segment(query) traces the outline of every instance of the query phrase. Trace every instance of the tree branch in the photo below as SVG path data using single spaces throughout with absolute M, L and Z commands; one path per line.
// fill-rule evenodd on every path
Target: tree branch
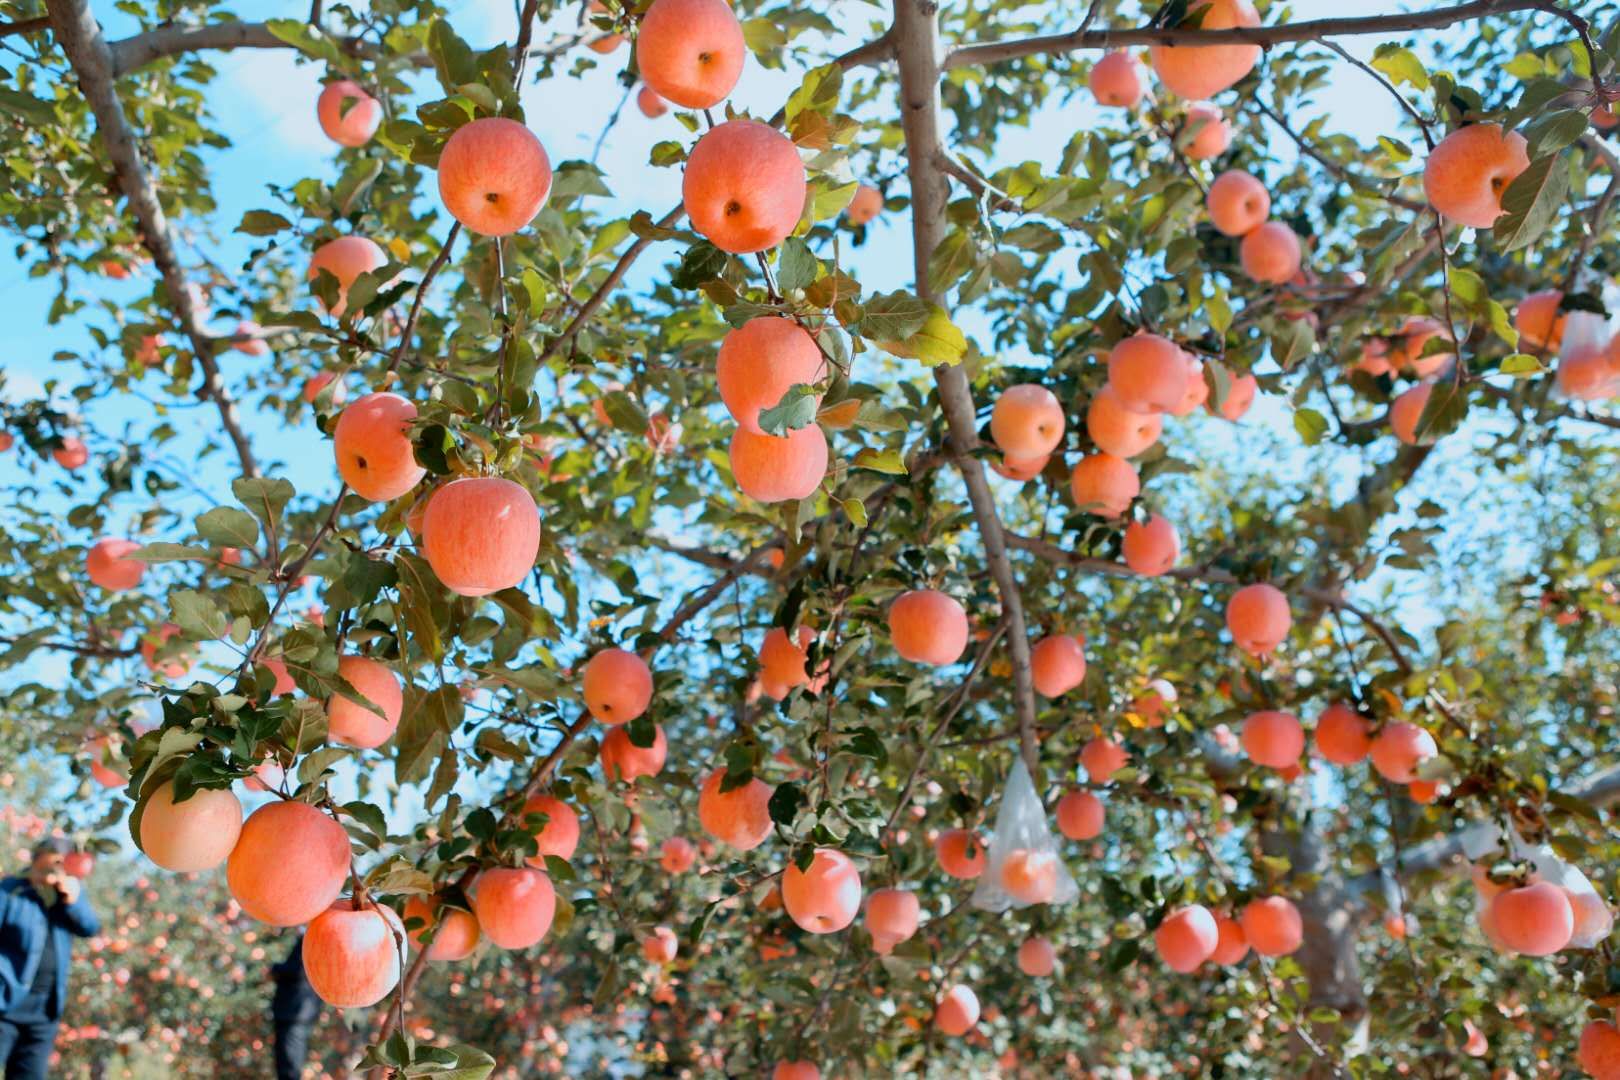
M 152 179 L 145 166 L 113 83 L 112 57 L 99 25 L 84 0 L 48 0 L 48 10 L 57 41 L 67 56 L 96 119 L 99 136 L 142 235 L 142 240 L 162 277 L 172 307 L 202 369 L 204 378 L 197 391 L 197 397 L 215 402 L 224 429 L 235 447 L 244 476 L 255 477 L 260 473 L 234 402 L 225 387 L 214 354 L 214 344 L 197 310 L 193 292 L 180 265 L 168 231 L 168 225 Z
M 559 334 L 548 343 L 537 359 L 541 363 L 557 354 L 565 342 L 570 343 L 623 279 L 631 266 L 656 239 L 652 236 L 643 236 L 638 238 L 619 258 L 606 277 L 587 299 Z M 672 228 L 684 215 L 684 203 L 676 206 L 655 223 L 661 229 Z
M 196 25 L 174 24 L 143 32 L 109 44 L 111 74 L 116 78 L 166 57 L 203 50 L 268 49 L 292 48 L 287 42 L 275 36 L 264 22 L 229 21 Z
M 0 39 L 16 35 L 36 33 L 48 29 L 50 25 L 50 20 L 48 16 L 41 16 L 10 23 L 0 24 Z
M 940 166 L 943 147 L 940 131 L 940 78 L 937 6 L 929 0 L 896 0 L 893 33 L 900 71 L 902 117 L 913 211 L 914 270 L 919 297 L 934 304 L 940 300 L 928 285 L 930 258 L 944 236 L 950 188 L 948 176 Z M 1019 588 L 1008 557 L 1001 522 L 980 461 L 972 453 L 978 445 L 976 412 L 968 379 L 960 367 L 942 366 L 934 368 L 935 381 L 948 429 L 947 447 L 963 478 L 976 519 L 990 571 L 1001 599 L 1013 669 L 1021 754 L 1032 776 L 1038 775 L 1039 756 L 1035 735 L 1035 704 L 1028 638 Z
M 1443 28 L 1461 22 L 1522 10 L 1555 10 L 1544 0 L 1475 0 L 1469 3 L 1430 11 L 1377 16 L 1319 19 L 1275 26 L 1213 30 L 1148 26 L 1132 29 L 1081 29 L 1068 33 L 958 47 L 947 54 L 943 66 L 946 71 L 965 66 L 986 65 L 1023 57 L 1135 45 L 1163 44 L 1182 45 L 1258 44 L 1268 48 L 1282 43 L 1312 41 L 1333 36 L 1386 35 L 1411 30 Z
M 1313 146 L 1289 124 L 1285 118 L 1256 96 L 1251 100 L 1255 107 L 1294 142 L 1300 151 L 1323 167 L 1333 176 L 1353 189 L 1366 192 L 1391 204 L 1412 211 L 1422 211 L 1427 209 L 1426 204 L 1391 193 L 1379 191 L 1375 183 L 1369 179 L 1352 173 L 1342 165 L 1327 156 Z
M 891 832 L 910 801 L 913 788 L 944 731 L 959 713 L 968 699 L 969 692 L 986 665 L 996 645 L 1005 631 L 1006 624 L 1003 620 L 982 644 L 968 673 L 950 698 L 949 703 L 930 733 L 903 785 L 883 830 L 885 835 Z
M 1474 824 L 1448 836 L 1428 841 L 1408 850 L 1397 868 L 1398 874 L 1404 878 L 1418 873 L 1445 868 L 1464 854 L 1466 849 L 1497 834 L 1500 830 L 1496 823 L 1488 821 Z M 1562 793 L 1598 808 L 1609 806 L 1620 801 L 1620 765 L 1611 765 L 1566 789 Z M 1351 895 L 1360 896 L 1381 887 L 1387 869 L 1365 873 L 1346 884 Z
M 132 657 L 140 654 L 137 648 L 122 648 L 110 645 L 85 644 L 47 640 L 30 641 L 26 636 L 0 636 L 0 644 L 13 645 L 22 645 L 31 651 L 42 649 L 64 652 L 99 659 L 111 659 Z
M 388 370 L 391 375 L 395 371 L 407 352 L 416 327 L 427 291 L 433 279 L 447 263 L 462 226 L 458 220 L 448 232 L 442 246 L 419 283 L 396 349 L 391 358 Z

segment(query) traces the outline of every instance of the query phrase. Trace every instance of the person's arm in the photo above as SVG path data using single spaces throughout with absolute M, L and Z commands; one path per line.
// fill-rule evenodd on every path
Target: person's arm
M 99 921 L 89 904 L 79 879 L 64 874 L 51 882 L 58 892 L 59 900 L 53 907 L 51 913 L 69 932 L 79 937 L 90 937 L 100 932 Z

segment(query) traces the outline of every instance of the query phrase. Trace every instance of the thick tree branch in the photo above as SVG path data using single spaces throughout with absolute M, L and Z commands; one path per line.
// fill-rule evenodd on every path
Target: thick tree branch
M 939 302 L 929 285 L 929 264 L 934 251 L 944 237 L 950 188 L 947 173 L 939 166 L 943 150 L 940 128 L 940 75 L 937 6 L 929 0 L 896 0 L 893 32 L 900 71 L 902 116 L 912 200 L 914 267 L 918 295 L 927 302 Z M 968 379 L 960 367 L 935 367 L 935 381 L 948 428 L 947 445 L 961 473 L 977 521 L 989 569 L 1000 594 L 1014 676 L 1021 753 L 1032 776 L 1038 775 L 1039 757 L 1035 734 L 1035 705 L 1028 638 L 1019 589 L 1007 553 L 1002 524 L 980 460 L 972 454 L 978 445 L 976 412 Z
M 99 25 L 84 0 L 49 0 L 48 10 L 57 41 L 68 58 L 97 121 L 97 129 L 120 186 L 137 221 L 143 241 L 163 279 L 171 306 L 204 374 L 196 395 L 217 405 L 223 427 L 236 450 L 244 476 L 254 477 L 260 473 L 235 403 L 225 387 L 214 355 L 214 344 L 197 309 L 196 295 L 187 281 L 170 238 L 165 214 L 114 86 L 111 55 Z
M 1402 878 L 1423 872 L 1443 869 L 1464 857 L 1466 849 L 1499 835 L 1499 827 L 1493 822 L 1481 822 L 1445 837 L 1426 842 L 1408 850 L 1396 870 Z M 1601 809 L 1620 801 L 1620 765 L 1612 765 L 1563 790 L 1565 794 Z M 1362 896 L 1380 887 L 1388 871 L 1381 870 L 1362 875 L 1348 883 L 1350 893 L 1355 896 Z
M 28 34 L 40 32 L 49 28 L 50 20 L 48 16 L 41 16 L 10 23 L 0 24 L 0 39 L 16 35 Z
M 290 44 L 271 33 L 265 22 L 230 21 L 195 25 L 167 25 L 110 43 L 108 47 L 111 57 L 110 70 L 115 78 L 164 58 L 189 52 L 207 50 L 261 49 L 291 48 Z
M 1267 47 L 1290 42 L 1312 41 L 1334 36 L 1387 35 L 1414 30 L 1443 28 L 1462 22 L 1522 10 L 1556 10 L 1545 0 L 1475 0 L 1469 3 L 1429 11 L 1376 16 L 1317 19 L 1282 25 L 1216 30 L 1152 27 L 1090 30 L 965 46 L 952 50 L 944 61 L 944 69 L 991 64 L 1023 57 L 1148 44 L 1205 45 L 1248 43 Z
M 249 49 L 291 49 L 292 45 L 273 34 L 266 23 L 251 21 L 225 21 L 196 25 L 171 24 L 108 43 L 112 58 L 110 68 L 115 79 L 162 59 L 197 51 Z M 536 46 L 521 45 L 523 57 L 554 58 L 577 46 L 584 45 L 608 36 L 590 27 L 565 33 Z M 869 42 L 838 60 L 846 67 L 875 64 L 890 55 L 886 37 Z M 337 38 L 339 48 L 350 56 L 371 57 L 377 52 L 371 44 L 358 37 Z M 0 25 L 0 38 L 47 29 L 47 18 Z M 415 67 L 430 67 L 431 59 L 423 52 L 403 58 Z M 529 11 L 529 26 L 535 12 Z

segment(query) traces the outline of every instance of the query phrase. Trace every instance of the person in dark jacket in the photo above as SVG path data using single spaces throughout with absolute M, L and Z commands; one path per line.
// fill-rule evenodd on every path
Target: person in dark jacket
M 300 1080 L 308 1054 L 311 1032 L 319 1016 L 321 1003 L 307 979 L 302 958 L 303 937 L 300 932 L 286 958 L 270 968 L 276 985 L 271 1010 L 275 1031 L 274 1059 L 276 1080 Z
M 4 1080 L 44 1080 L 67 994 L 68 973 L 71 957 L 71 937 L 89 937 L 99 932 L 99 922 L 84 897 L 81 882 L 64 870 L 64 858 L 73 848 L 64 838 L 51 838 L 35 846 L 27 876 L 0 879 L 0 1062 L 4 1063 Z

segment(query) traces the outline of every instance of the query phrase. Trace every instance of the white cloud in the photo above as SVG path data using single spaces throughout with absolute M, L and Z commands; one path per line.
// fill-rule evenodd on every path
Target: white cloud
M 18 404 L 31 400 L 36 400 L 44 396 L 44 388 L 40 380 L 30 373 L 13 368 L 4 371 L 4 380 L 0 384 L 0 400 Z
M 335 148 L 320 129 L 316 116 L 316 103 L 321 87 L 322 66 L 309 62 L 297 63 L 293 50 L 242 50 L 221 56 L 219 90 L 213 108 L 222 128 L 238 150 L 257 149 L 267 157 L 284 160 L 287 153 L 311 159 L 309 164 L 288 161 L 287 165 L 307 169 L 330 156 Z

